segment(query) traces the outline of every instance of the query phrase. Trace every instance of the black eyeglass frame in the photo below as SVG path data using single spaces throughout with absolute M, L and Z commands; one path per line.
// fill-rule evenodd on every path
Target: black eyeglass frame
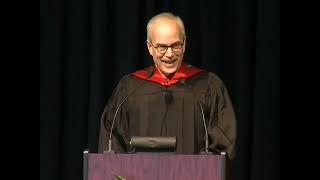
M 184 43 L 177 42 L 173 44 L 168 46 L 169 45 L 156 45 L 158 46 L 153 45 L 153 43 L 147 40 L 147 43 L 149 43 L 161 54 L 165 54 L 170 46 L 171 49 L 173 53 L 174 51 L 174 54 L 178 54 L 182 52 L 181 51 L 183 48 Z M 162 48 L 164 49 L 161 49 Z

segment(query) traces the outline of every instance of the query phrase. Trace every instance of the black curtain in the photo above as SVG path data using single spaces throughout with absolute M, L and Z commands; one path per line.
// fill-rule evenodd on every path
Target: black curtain
M 185 61 L 218 74 L 224 82 L 229 91 L 237 117 L 237 155 L 234 161 L 234 173 L 237 180 L 273 180 L 280 179 L 279 141 L 280 123 L 280 8 L 278 0 L 213 0 L 209 1 L 161 0 L 141 0 L 137 1 L 123 0 L 41 0 L 40 5 L 40 179 L 53 180 L 59 180 L 82 179 L 82 154 L 84 149 L 88 149 L 92 152 L 97 152 L 101 113 L 117 82 L 123 75 L 152 64 L 152 60 L 148 54 L 146 46 L 146 23 L 153 15 L 165 11 L 169 11 L 178 15 L 184 20 L 187 36 L 187 47 L 185 57 Z

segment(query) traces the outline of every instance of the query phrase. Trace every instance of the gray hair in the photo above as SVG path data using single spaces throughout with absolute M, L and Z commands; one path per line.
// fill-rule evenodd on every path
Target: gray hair
M 151 28 L 153 25 L 153 24 L 162 20 L 165 19 L 175 20 L 179 26 L 180 28 L 180 32 L 182 35 L 184 39 L 186 36 L 184 25 L 184 24 L 181 18 L 180 17 L 168 12 L 165 13 L 161 13 L 155 16 L 150 19 L 147 25 L 147 41 L 151 41 L 151 36 L 150 34 Z

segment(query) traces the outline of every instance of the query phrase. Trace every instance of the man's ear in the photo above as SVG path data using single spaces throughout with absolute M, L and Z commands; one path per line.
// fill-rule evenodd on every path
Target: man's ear
M 148 42 L 147 43 L 147 47 L 150 55 L 153 56 L 153 49 L 152 45 Z
M 183 52 L 185 52 L 186 42 L 186 37 L 184 37 L 183 50 Z

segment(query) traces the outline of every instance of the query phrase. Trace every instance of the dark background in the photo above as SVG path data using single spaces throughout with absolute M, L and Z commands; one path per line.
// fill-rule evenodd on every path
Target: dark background
M 92 152 L 97 152 L 101 113 L 117 82 L 124 75 L 152 64 L 152 60 L 147 51 L 146 44 L 146 24 L 151 17 L 163 11 L 170 11 L 178 15 L 184 20 L 187 37 L 187 44 L 185 60 L 194 65 L 216 73 L 224 82 L 232 99 L 237 118 L 237 155 L 234 161 L 234 174 L 237 180 L 275 180 L 280 178 L 280 139 L 280 6 L 278 0 L 213 0 L 209 1 L 159 0 L 41 0 L 40 4 L 40 179 L 51 180 L 75 180 L 82 179 L 82 152 L 86 147 Z

